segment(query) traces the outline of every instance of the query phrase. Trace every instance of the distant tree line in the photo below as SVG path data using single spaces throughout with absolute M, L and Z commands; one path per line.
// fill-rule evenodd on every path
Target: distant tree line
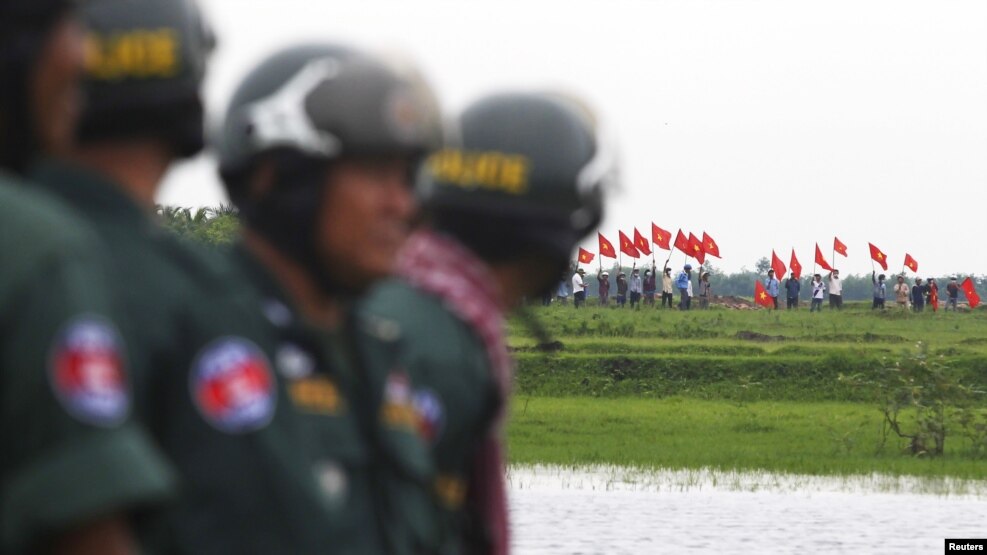
M 163 226 L 185 239 L 209 245 L 223 245 L 233 243 L 240 227 L 236 208 L 230 205 L 222 205 L 215 208 L 193 208 L 170 206 L 158 206 L 157 211 Z M 755 262 L 754 271 L 743 267 L 739 273 L 721 273 L 708 259 L 703 271 L 710 271 L 713 294 L 719 296 L 752 297 L 755 280 L 763 280 L 770 265 L 768 258 L 762 258 Z M 872 298 L 871 275 L 842 275 L 844 296 L 846 300 L 868 300 Z M 589 297 L 598 296 L 598 283 L 596 277 L 599 265 L 585 266 Z M 614 262 L 602 268 L 610 273 L 611 295 L 616 295 L 616 278 L 619 271 L 618 264 Z M 803 271 L 801 299 L 809 299 L 811 269 Z M 661 290 L 661 274 L 664 260 L 657 260 L 657 289 Z M 973 276 L 981 292 L 987 280 L 987 275 Z M 677 276 L 684 264 L 679 261 L 671 264 L 673 278 Z M 894 274 L 888 272 L 888 299 L 894 297 L 890 286 L 894 281 Z M 561 280 L 571 293 L 571 270 Z M 692 261 L 694 289 L 698 278 L 698 265 Z M 935 277 L 943 290 L 950 276 Z M 640 266 L 642 276 L 645 269 L 651 270 L 651 263 L 650 259 Z M 625 265 L 622 270 L 630 277 L 632 268 Z M 969 274 L 956 274 L 961 280 Z M 780 280 L 783 285 L 788 276 L 782 276 Z M 909 284 L 914 280 L 909 273 Z M 573 261 L 572 270 L 577 266 Z

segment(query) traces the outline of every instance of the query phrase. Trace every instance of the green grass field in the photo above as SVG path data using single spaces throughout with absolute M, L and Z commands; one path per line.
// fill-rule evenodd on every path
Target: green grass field
M 907 452 L 907 441 L 885 433 L 874 390 L 840 378 L 850 376 L 866 379 L 880 369 L 916 355 L 920 341 L 929 357 L 947 367 L 950 380 L 987 392 L 987 311 L 961 313 L 874 313 L 858 304 L 838 313 L 778 312 L 717 309 L 684 313 L 676 311 L 553 307 L 532 309 L 562 349 L 550 352 L 539 351 L 521 320 L 510 322 L 510 343 L 518 360 L 518 377 L 509 430 L 513 463 L 612 464 L 680 468 L 758 469 L 809 474 L 883 473 L 987 479 L 987 463 L 975 440 L 962 435 L 959 426 L 951 428 L 943 457 L 913 456 Z M 987 407 L 987 397 L 973 401 Z

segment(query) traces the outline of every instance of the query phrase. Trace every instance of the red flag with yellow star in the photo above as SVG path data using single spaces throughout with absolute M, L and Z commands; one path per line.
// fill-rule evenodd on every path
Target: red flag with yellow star
M 589 251 L 585 250 L 586 249 L 580 247 L 579 250 L 578 259 L 579 263 L 588 264 L 592 262 L 595 257 L 595 255 Z
M 676 238 L 674 244 L 675 247 L 685 254 L 691 256 L 692 252 L 689 245 L 689 239 L 682 232 L 680 228 L 677 233 Z
M 912 271 L 917 273 L 918 269 L 918 263 L 910 254 L 906 253 L 905 257 L 904 264 L 907 267 Z
M 612 243 L 603 236 L 602 233 L 598 233 L 599 245 L 599 252 L 601 257 L 616 258 L 616 253 L 612 244 Z
M 969 304 L 970 308 L 974 308 L 980 304 L 980 298 L 970 277 L 967 277 L 962 283 L 960 287 L 962 288 Z
M 832 271 L 832 268 L 827 262 L 824 258 L 820 249 L 817 242 L 815 250 L 815 263 L 825 270 Z
M 786 272 L 786 267 L 782 260 L 777 256 L 774 250 L 772 250 L 772 254 L 771 269 L 773 269 L 775 274 L 775 278 L 779 280 L 783 278 Z
M 755 284 L 754 301 L 758 304 L 767 308 L 774 308 L 774 300 L 768 294 L 760 280 L 756 280 Z
M 802 267 L 797 258 L 794 249 L 792 249 L 789 267 L 794 276 L 796 280 L 801 278 Z
M 660 248 L 664 250 L 671 250 L 670 240 L 672 235 L 670 231 L 665 230 L 652 223 L 652 242 Z
M 888 270 L 887 261 L 887 256 L 877 247 L 871 243 L 868 243 L 872 259 L 878 263 L 886 271 Z
M 705 259 L 705 253 L 702 242 L 694 234 L 690 232 L 688 240 L 690 252 L 690 256 L 692 256 L 701 264 L 703 264 Z
M 620 248 L 621 252 L 635 259 L 640 257 L 640 253 L 638 251 L 635 247 L 633 242 L 628 238 L 628 236 L 621 231 L 618 231 L 619 236 Z
M 835 252 L 840 254 L 846 257 L 847 255 L 847 246 L 843 243 L 836 237 L 834 237 L 834 246 L 833 248 Z
M 649 241 L 634 227 L 634 245 L 637 250 L 641 253 L 645 255 L 651 255 L 651 251 Z
M 703 233 L 702 246 L 705 253 L 715 257 L 720 258 L 720 252 L 717 243 L 704 231 Z

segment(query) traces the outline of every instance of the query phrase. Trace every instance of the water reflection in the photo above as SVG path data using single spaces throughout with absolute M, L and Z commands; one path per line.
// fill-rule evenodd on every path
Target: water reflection
M 536 466 L 510 469 L 512 519 L 516 554 L 542 554 L 765 553 L 942 553 L 944 538 L 987 537 L 987 481 L 925 480 L 874 475 L 838 478 L 704 471 L 658 471 L 609 467 L 571 468 Z

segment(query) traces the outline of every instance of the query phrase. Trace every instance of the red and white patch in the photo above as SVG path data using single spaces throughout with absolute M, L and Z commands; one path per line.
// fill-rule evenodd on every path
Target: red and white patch
M 190 389 L 195 404 L 206 420 L 217 429 L 229 433 L 242 433 L 264 428 L 273 417 L 277 402 L 277 386 L 268 360 L 264 354 L 254 343 L 240 337 L 227 337 L 215 341 L 200 352 L 193 364 L 190 379 Z
M 445 411 L 440 397 L 431 389 L 423 388 L 415 391 L 413 402 L 414 406 L 420 417 L 420 434 L 428 441 L 434 443 L 440 438 L 444 428 L 445 420 Z
M 76 318 L 66 324 L 55 338 L 49 354 L 49 375 L 51 384 L 57 397 L 69 414 L 83 422 L 99 426 L 114 426 L 122 422 L 129 413 L 131 402 L 128 379 L 122 352 L 122 343 L 115 327 L 101 316 L 85 315 Z

